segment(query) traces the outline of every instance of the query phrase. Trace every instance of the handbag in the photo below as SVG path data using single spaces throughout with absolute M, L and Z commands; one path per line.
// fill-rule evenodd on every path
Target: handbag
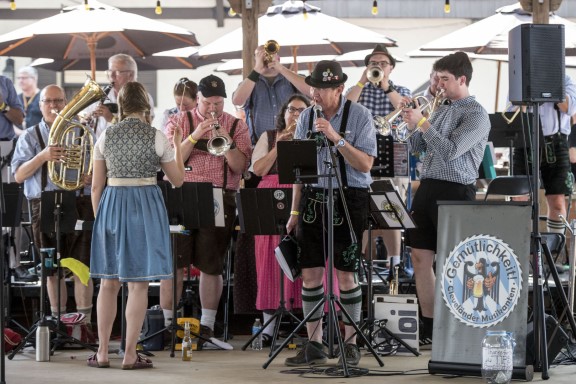
M 275 256 L 281 268 L 288 279 L 293 282 L 297 278 L 300 276 L 301 272 L 299 261 L 299 247 L 296 240 L 292 236 L 288 235 L 283 238 L 275 249 Z

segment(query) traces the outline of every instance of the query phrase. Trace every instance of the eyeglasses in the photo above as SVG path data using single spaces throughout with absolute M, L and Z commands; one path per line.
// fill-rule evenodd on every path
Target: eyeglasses
M 31 76 L 19 76 L 15 78 L 18 80 L 24 80 L 32 78 Z
M 105 72 L 108 77 L 118 77 L 122 75 L 127 74 L 134 71 L 130 70 L 106 70 L 106 72 Z
M 290 107 L 287 108 L 287 111 L 292 114 L 296 113 L 297 111 L 299 114 L 301 113 L 306 109 L 304 108 L 295 108 L 290 106 Z
M 46 104 L 61 104 L 65 103 L 65 99 L 42 99 L 41 101 Z
M 379 66 L 383 68 L 385 68 L 392 64 L 388 63 L 390 62 L 384 61 L 369 61 L 368 65 L 371 66 Z

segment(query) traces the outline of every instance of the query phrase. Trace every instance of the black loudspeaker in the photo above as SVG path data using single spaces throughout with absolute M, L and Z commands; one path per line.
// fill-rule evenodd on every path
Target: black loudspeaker
M 566 346 L 569 338 L 565 331 L 558 323 L 554 317 L 545 314 L 546 334 L 548 343 L 548 347 L 547 351 L 548 355 L 548 365 L 551 365 L 556 357 L 558 355 L 562 348 Z M 526 348 L 526 364 L 531 366 L 534 362 L 534 339 L 533 322 L 529 322 L 527 327 Z
M 544 102 L 562 102 L 565 98 L 565 42 L 564 25 L 552 24 L 522 24 L 509 31 L 509 99 L 514 104 L 520 104 Z

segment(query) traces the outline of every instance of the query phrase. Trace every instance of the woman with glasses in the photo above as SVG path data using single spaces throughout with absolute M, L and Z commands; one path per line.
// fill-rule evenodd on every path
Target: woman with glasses
M 310 102 L 305 96 L 298 94 L 293 94 L 281 108 L 276 121 L 276 129 L 265 132 L 261 135 L 255 147 L 252 158 L 253 170 L 256 175 L 262 178 L 257 188 L 292 188 L 291 184 L 279 184 L 277 165 L 277 149 L 276 145 L 278 141 L 292 140 L 296 126 L 297 120 L 301 112 L 310 106 Z M 280 235 L 255 235 L 255 247 L 257 282 L 257 288 L 256 309 L 263 311 L 264 324 L 270 320 L 279 305 L 280 297 L 280 270 L 273 251 L 280 242 Z M 302 308 L 302 302 L 300 293 L 302 284 L 300 278 L 293 283 L 284 276 L 284 294 L 287 309 Z M 270 347 L 272 340 L 272 336 L 276 320 L 274 320 L 264 329 L 262 338 L 264 347 Z
M 191 111 L 197 106 L 197 97 L 198 87 L 196 83 L 184 77 L 179 79 L 174 86 L 173 92 L 175 107 L 168 109 L 164 111 L 162 121 L 160 125 L 161 129 L 164 131 L 166 125 L 171 117 L 175 115 L 180 111 Z

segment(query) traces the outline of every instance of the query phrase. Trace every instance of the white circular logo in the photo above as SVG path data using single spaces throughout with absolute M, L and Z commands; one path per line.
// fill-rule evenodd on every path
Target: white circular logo
M 285 198 L 285 194 L 284 191 L 279 189 L 274 191 L 273 195 L 276 200 L 283 200 Z
M 522 288 L 522 270 L 517 257 L 512 249 L 502 240 L 490 235 L 476 235 L 463 240 L 452 250 L 445 262 L 441 281 L 443 298 L 451 313 L 460 321 L 467 325 L 477 328 L 489 327 L 499 323 L 509 316 L 517 304 Z

